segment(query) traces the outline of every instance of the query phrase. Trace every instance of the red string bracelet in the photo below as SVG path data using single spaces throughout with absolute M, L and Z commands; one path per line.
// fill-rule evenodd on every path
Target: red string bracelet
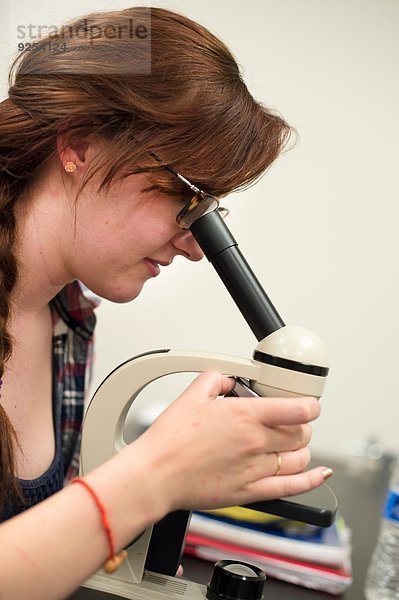
M 127 557 L 127 551 L 123 550 L 119 554 L 115 554 L 115 548 L 112 530 L 108 518 L 106 509 L 99 498 L 97 494 L 87 481 L 80 477 L 76 477 L 70 483 L 79 483 L 89 492 L 95 503 L 100 513 L 102 525 L 107 538 L 109 550 L 109 557 L 103 566 L 104 572 L 111 573 L 117 570 Z

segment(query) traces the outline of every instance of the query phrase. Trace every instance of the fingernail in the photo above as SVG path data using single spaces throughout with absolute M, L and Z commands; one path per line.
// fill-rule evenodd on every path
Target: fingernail
M 329 468 L 326 469 L 322 471 L 322 476 L 324 480 L 328 479 L 329 478 L 333 475 L 334 472 L 333 469 Z

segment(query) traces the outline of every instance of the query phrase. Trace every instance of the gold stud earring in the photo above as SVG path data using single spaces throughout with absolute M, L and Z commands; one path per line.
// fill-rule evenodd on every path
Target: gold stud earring
M 76 169 L 77 168 L 75 163 L 70 161 L 64 165 L 64 167 L 65 171 L 68 173 L 73 173 Z

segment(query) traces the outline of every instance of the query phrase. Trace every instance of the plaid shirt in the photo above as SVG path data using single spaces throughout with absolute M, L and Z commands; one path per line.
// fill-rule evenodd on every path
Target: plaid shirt
M 53 322 L 53 350 L 55 391 L 58 403 L 61 401 L 61 421 L 62 451 L 65 481 L 68 481 L 78 473 L 82 423 L 83 419 L 85 395 L 89 386 L 92 370 L 93 344 L 93 335 L 96 319 L 93 309 L 97 304 L 93 298 L 85 296 L 79 282 L 75 281 L 66 285 L 50 304 Z

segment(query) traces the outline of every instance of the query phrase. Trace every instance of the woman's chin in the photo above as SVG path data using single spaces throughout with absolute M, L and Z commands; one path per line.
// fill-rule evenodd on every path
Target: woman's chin
M 99 286 L 96 286 L 96 289 L 90 288 L 95 294 L 106 300 L 116 303 L 127 303 L 133 300 L 138 297 L 142 290 L 143 286 L 145 282 L 141 281 L 142 282 L 136 282 L 133 284 L 124 286 L 120 286 L 115 285 L 112 287 L 103 285 Z

